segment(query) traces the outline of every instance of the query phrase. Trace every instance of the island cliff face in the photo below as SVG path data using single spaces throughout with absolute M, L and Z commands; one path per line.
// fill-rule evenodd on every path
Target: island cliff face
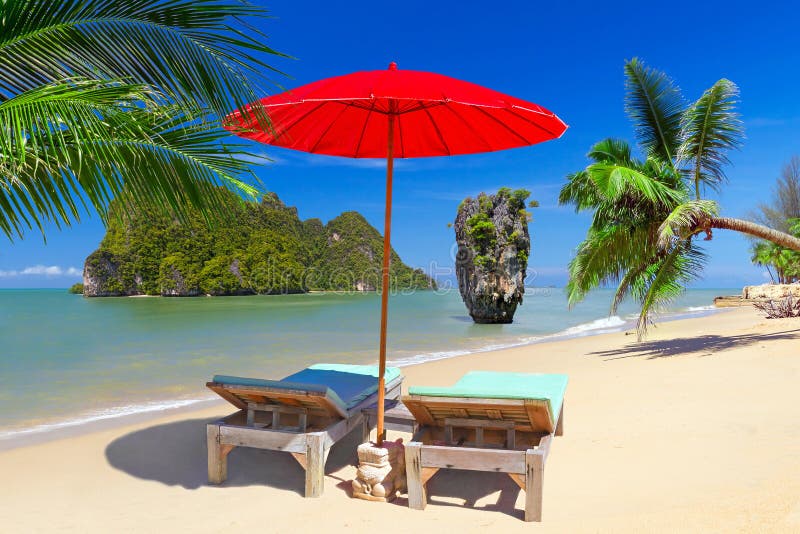
M 529 191 L 504 188 L 493 195 L 482 193 L 475 199 L 466 198 L 459 207 L 454 225 L 458 249 L 456 261 L 456 272 L 461 295 L 475 323 L 511 323 L 517 307 L 523 302 L 524 284 L 530 247 L 530 240 L 528 228 L 529 214 L 526 210 L 525 201 L 529 195 Z
M 187 220 L 180 222 L 148 211 L 136 210 L 121 216 L 113 205 L 106 234 L 98 249 L 87 258 L 84 268 L 84 295 L 89 297 L 144 295 L 178 296 L 298 293 L 314 290 L 369 291 L 379 289 L 381 284 L 382 236 L 358 212 L 346 212 L 324 225 L 319 219 L 299 220 L 296 208 L 286 206 L 273 194 L 266 195 L 261 202 L 241 202 L 231 193 L 226 219 L 210 227 L 198 213 L 191 213 Z M 420 270 L 409 268 L 392 250 L 391 287 L 399 289 L 426 289 L 435 287 L 434 282 Z

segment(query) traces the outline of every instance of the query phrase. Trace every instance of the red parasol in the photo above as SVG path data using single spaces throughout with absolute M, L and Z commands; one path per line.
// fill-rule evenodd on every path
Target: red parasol
M 387 158 L 386 201 L 382 279 L 379 366 L 379 391 L 377 433 L 379 445 L 384 437 L 384 376 L 386 360 L 387 311 L 388 302 L 393 159 L 467 154 L 494 151 L 530 145 L 560 137 L 568 127 L 555 114 L 540 106 L 477 85 L 434 73 L 400 70 L 393 61 L 387 70 L 364 71 L 322 80 L 261 100 L 260 105 L 269 115 L 272 129 L 264 131 L 255 115 L 235 113 L 227 118 L 226 127 L 238 135 L 265 143 L 306 152 L 357 158 Z

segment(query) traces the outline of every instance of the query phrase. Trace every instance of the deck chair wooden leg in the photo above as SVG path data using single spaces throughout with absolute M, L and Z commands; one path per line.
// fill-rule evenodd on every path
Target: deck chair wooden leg
M 562 404 L 558 418 L 558 420 L 555 431 L 555 436 L 562 436 L 563 434 L 563 427 L 564 409 L 564 405 L 562 401 Z
M 324 434 L 310 433 L 307 437 L 306 467 L 305 486 L 305 497 L 318 497 L 322 495 L 324 488 L 324 470 L 326 454 L 325 445 L 325 438 Z
M 210 484 L 221 484 L 227 479 L 227 456 L 232 447 L 226 447 L 220 443 L 220 426 L 215 424 L 209 424 L 207 427 L 207 442 L 208 464 L 208 480 Z
M 544 468 L 544 452 L 530 449 L 526 452 L 525 501 L 525 508 L 524 521 L 542 521 L 543 480 Z
M 371 430 L 370 417 L 366 415 L 362 419 L 362 438 L 361 443 L 365 443 L 370 440 Z
M 409 507 L 413 509 L 424 510 L 427 503 L 427 499 L 423 477 L 423 470 L 421 462 L 421 443 L 412 441 L 405 445 L 405 453 L 407 477 L 408 497 Z

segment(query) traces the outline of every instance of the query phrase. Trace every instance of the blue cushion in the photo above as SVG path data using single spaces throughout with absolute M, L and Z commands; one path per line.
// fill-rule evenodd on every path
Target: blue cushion
M 317 364 L 290 375 L 279 381 L 219 375 L 214 376 L 213 381 L 218 383 L 230 385 L 269 387 L 281 389 L 293 389 L 327 394 L 345 411 L 354 407 L 378 390 L 378 366 L 370 365 L 324 364 Z M 395 367 L 387 367 L 384 376 L 387 383 L 400 376 L 400 369 Z

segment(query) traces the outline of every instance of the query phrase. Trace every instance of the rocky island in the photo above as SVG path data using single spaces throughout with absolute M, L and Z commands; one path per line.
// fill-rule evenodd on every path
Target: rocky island
M 522 189 L 513 191 L 508 188 L 502 188 L 494 195 L 482 193 L 475 199 L 467 198 L 459 206 L 454 225 L 457 244 L 456 271 L 460 293 L 471 317 L 478 323 L 511 323 L 517 307 L 522 303 L 530 242 L 528 226 L 530 215 L 526 208 L 526 201 L 531 192 Z
M 381 287 L 382 235 L 357 212 L 345 212 L 325 224 L 318 219 L 300 220 L 296 208 L 287 206 L 274 194 L 268 194 L 259 202 L 243 202 L 231 192 L 225 220 L 209 225 L 197 212 L 190 212 L 187 220 L 179 221 L 141 209 L 128 210 L 123 214 L 118 206 L 112 206 L 106 233 L 98 249 L 86 259 L 83 276 L 83 294 L 90 297 L 147 295 L 178 296 L 302 293 L 312 290 L 373 291 Z M 422 271 L 405 265 L 393 249 L 391 268 L 391 285 L 393 289 L 426 289 L 435 287 L 435 282 Z

